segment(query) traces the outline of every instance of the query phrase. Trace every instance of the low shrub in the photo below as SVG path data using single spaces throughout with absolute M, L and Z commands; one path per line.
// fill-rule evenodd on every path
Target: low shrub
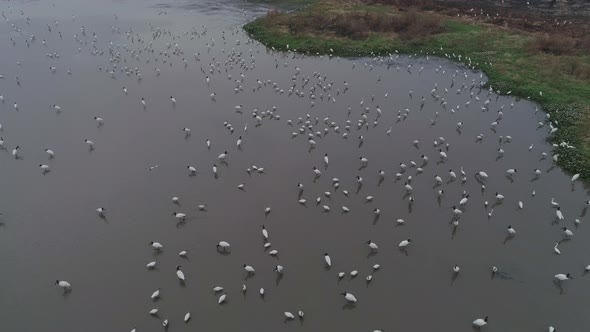
M 540 34 L 532 38 L 528 45 L 529 50 L 534 52 L 536 51 L 558 55 L 571 54 L 576 53 L 576 40 L 572 38 L 566 36 L 560 35 L 544 34 Z

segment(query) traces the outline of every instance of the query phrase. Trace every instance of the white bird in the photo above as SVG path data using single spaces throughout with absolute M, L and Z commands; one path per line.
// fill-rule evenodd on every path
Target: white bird
M 404 248 L 408 246 L 411 242 L 411 239 L 406 239 L 408 240 L 404 240 L 399 243 L 398 247 L 400 248 Z
M 71 285 L 68 281 L 62 280 L 57 280 L 56 279 L 55 284 L 60 287 L 65 291 L 69 290 L 71 289 Z
M 321 172 L 318 168 L 317 170 L 317 167 L 314 166 L 313 169 L 314 175 L 315 173 L 316 178 L 320 176 L 321 176 L 322 173 Z
M 371 250 L 372 251 L 377 251 L 379 248 L 377 244 L 369 240 L 369 241 L 366 242 L 369 247 Z
M 228 156 L 228 152 L 226 151 L 223 152 L 225 153 L 221 153 L 218 157 L 218 160 L 222 161 L 226 161 L 226 160 Z
M 46 164 L 39 164 L 39 168 L 41 169 L 43 173 L 46 173 L 50 171 L 50 166 Z
M 568 273 L 566 274 L 557 274 L 553 277 L 557 280 L 556 281 L 560 283 L 564 281 L 573 279 L 573 277 Z
M 329 257 L 328 253 L 324 253 L 324 257 L 325 263 L 327 267 L 331 267 L 332 263 L 330 256 Z
M 45 149 L 45 151 L 48 155 L 49 160 L 50 159 L 53 159 L 55 156 L 55 154 L 53 150 L 49 149 Z
M 19 155 L 18 157 L 18 151 L 19 153 L 20 146 L 16 146 L 12 151 L 12 153 L 11 151 L 13 157 L 16 159 L 18 159 Z
M 443 179 L 440 176 L 436 175 L 435 174 L 435 179 L 437 183 L 437 185 L 439 185 L 443 183 Z
M 244 270 L 248 273 L 246 274 L 253 274 L 255 273 L 255 269 L 252 266 L 244 264 L 243 266 Z
M 456 264 L 453 268 L 453 272 L 455 273 L 459 273 L 460 271 L 460 267 L 457 265 Z
M 357 301 L 356 297 L 352 294 L 347 292 L 342 292 L 344 293 L 341 293 L 349 303 L 356 303 Z
M 268 240 L 269 234 L 267 230 L 263 224 L 262 227 L 262 233 L 264 240 Z
M 150 262 L 145 266 L 149 269 L 151 269 L 155 267 L 156 265 L 156 261 L 151 261 L 153 262 Z
M 194 166 L 187 166 L 187 168 L 189 172 L 189 174 L 193 175 L 196 174 L 197 170 Z
M 578 173 L 574 175 L 573 175 L 571 179 L 571 182 L 575 182 L 580 176 L 580 174 Z
M 295 318 L 295 316 L 290 312 L 284 312 L 284 314 L 286 318 L 286 319 L 291 320 Z
M 565 238 L 569 238 L 573 236 L 574 235 L 573 232 L 566 227 L 564 227 L 562 228 L 564 235 L 567 237 Z
M 178 212 L 173 212 L 172 215 L 176 218 L 181 221 L 184 221 L 186 218 L 186 214 Z
M 104 119 L 100 117 L 96 116 L 94 117 L 94 121 L 96 121 L 96 125 L 100 127 L 101 126 L 104 124 Z
M 561 253 L 559 249 L 558 248 L 559 242 L 555 242 L 554 251 L 556 254 L 560 255 Z
M 406 182 L 404 186 L 405 188 L 407 193 L 411 193 L 413 190 L 412 186 L 407 183 Z
M 148 244 L 155 250 L 159 250 L 158 251 L 162 249 L 163 247 L 161 243 L 152 241 Z
M 105 216 L 106 208 L 102 207 L 100 207 L 96 209 L 96 213 L 97 212 L 99 216 L 104 218 Z
M 94 142 L 90 140 L 86 139 L 85 138 L 85 143 L 90 147 L 88 148 L 92 150 L 93 148 L 94 150 Z
M 217 249 L 222 249 L 220 250 L 225 251 L 229 249 L 230 249 L 230 244 L 228 242 L 224 241 L 221 241 L 216 245 Z
M 516 235 L 516 232 L 514 228 L 510 225 L 509 225 L 507 229 L 508 235 L 509 236 L 511 237 Z
M 185 276 L 182 270 L 181 271 L 181 266 L 179 265 L 177 266 L 176 267 L 176 274 L 179 280 L 184 282 L 185 280 Z
M 186 323 L 190 320 L 191 316 L 190 312 L 187 312 L 184 317 L 184 322 Z
M 222 294 L 218 299 L 218 304 L 221 304 L 226 301 L 227 295 L 228 294 Z
M 154 308 L 150 310 L 149 313 L 150 315 L 155 316 L 158 314 L 159 310 L 158 308 Z
M 478 328 L 480 328 L 486 325 L 487 325 L 488 321 L 488 317 L 487 316 L 484 318 L 479 318 L 473 321 L 472 325 Z
M 561 221 L 562 220 L 564 220 L 564 217 L 559 207 L 556 210 L 556 215 L 557 219 Z
M 361 164 L 363 167 L 367 166 L 368 163 L 368 159 L 364 157 L 360 157 Z
M 469 195 L 464 196 L 460 201 L 459 204 L 462 206 L 466 204 L 469 198 Z
M 159 298 L 160 294 L 160 289 L 158 288 L 157 290 L 152 293 L 151 298 L 153 300 L 155 300 Z

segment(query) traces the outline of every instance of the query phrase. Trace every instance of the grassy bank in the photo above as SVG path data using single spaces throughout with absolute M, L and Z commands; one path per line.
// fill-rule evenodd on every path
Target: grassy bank
M 269 47 L 311 54 L 330 54 L 340 56 L 361 56 L 384 55 L 395 53 L 428 54 L 452 58 L 485 72 L 489 79 L 489 85 L 503 93 L 511 90 L 513 95 L 537 101 L 548 112 L 559 130 L 549 138 L 552 143 L 559 144 L 563 142 L 573 145 L 575 149 L 559 146 L 553 151 L 561 156 L 557 163 L 570 173 L 581 173 L 583 178 L 590 181 L 590 38 L 524 31 L 473 20 L 448 16 L 435 12 L 352 1 L 334 1 L 324 0 L 307 6 L 296 12 L 288 13 L 270 12 L 265 16 L 245 25 L 245 30 L 253 37 Z

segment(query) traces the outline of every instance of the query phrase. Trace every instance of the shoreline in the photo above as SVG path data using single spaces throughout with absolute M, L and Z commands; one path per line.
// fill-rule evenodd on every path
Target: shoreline
M 353 1 L 335 2 L 323 0 L 303 7 L 297 11 L 286 13 L 272 11 L 244 25 L 244 29 L 252 38 L 273 49 L 312 55 L 325 55 L 347 57 L 387 56 L 393 54 L 405 54 L 442 57 L 463 64 L 472 69 L 482 71 L 488 78 L 487 87 L 502 95 L 508 94 L 538 103 L 542 110 L 550 115 L 550 125 L 559 128 L 553 133 L 547 132 L 547 141 L 554 145 L 553 155 L 558 155 L 557 164 L 570 174 L 580 173 L 583 180 L 590 181 L 590 51 L 580 50 L 562 41 L 569 41 L 566 36 L 540 34 L 478 21 L 463 17 L 453 17 L 437 12 Z M 373 30 L 361 28 L 372 25 L 379 27 Z M 383 29 L 390 24 L 391 29 Z

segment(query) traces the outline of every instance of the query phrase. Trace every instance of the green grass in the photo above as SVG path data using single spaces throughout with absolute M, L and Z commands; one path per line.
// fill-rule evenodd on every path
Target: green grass
M 402 38 L 394 32 L 369 32 L 365 38 L 352 38 L 336 34 L 329 26 L 319 29 L 312 24 L 318 15 L 328 17 L 345 13 L 372 13 L 376 15 L 400 15 L 393 7 L 343 2 L 319 2 L 311 5 L 300 11 L 291 13 L 271 13 L 245 25 L 244 29 L 253 37 L 268 46 L 278 50 L 288 50 L 311 54 L 329 54 L 337 56 L 355 57 L 392 54 L 396 52 L 412 54 L 428 54 L 451 58 L 483 71 L 489 78 L 488 84 L 501 93 L 512 91 L 512 95 L 530 99 L 539 103 L 545 111 L 552 113 L 552 119 L 557 121 L 559 130 L 549 138 L 550 142 L 558 144 L 564 141 L 574 145 L 576 149 L 557 147 L 555 152 L 560 154 L 558 163 L 567 171 L 582 174 L 583 179 L 590 180 L 590 94 L 590 55 L 581 51 L 563 55 L 548 54 L 530 50 L 529 45 L 535 37 L 530 33 L 509 29 L 487 24 L 477 24 L 444 15 L 441 25 L 444 31 L 414 38 Z M 291 31 L 293 24 L 302 22 L 310 28 L 295 32 Z M 583 75 L 574 74 L 574 70 L 582 70 Z
M 447 20 L 444 24 L 448 31 L 452 33 L 461 33 L 478 32 L 484 30 L 483 27 L 476 25 L 471 24 L 467 24 L 454 20 Z

